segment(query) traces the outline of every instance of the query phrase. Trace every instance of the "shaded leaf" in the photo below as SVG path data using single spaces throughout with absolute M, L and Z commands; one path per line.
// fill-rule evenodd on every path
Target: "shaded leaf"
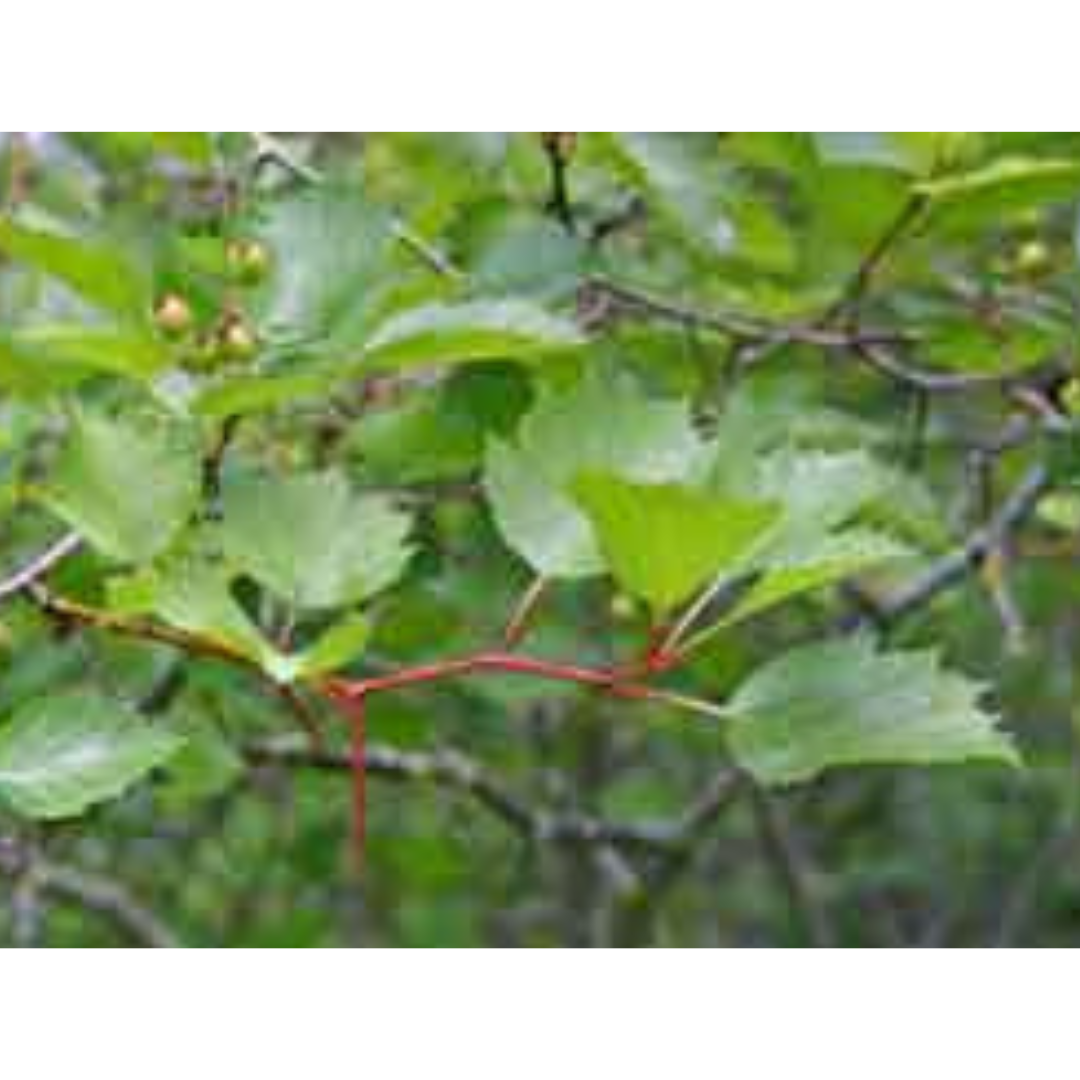
M 149 281 L 145 275 L 115 247 L 31 228 L 17 223 L 8 218 L 0 217 L 0 250 L 12 258 L 27 262 L 58 279 L 92 305 L 128 320 L 147 321 L 150 305 Z
M 885 536 L 865 530 L 853 530 L 820 538 L 815 544 L 793 555 L 790 563 L 774 562 L 765 557 L 761 560 L 767 568 L 727 614 L 710 629 L 717 630 L 732 626 L 789 600 L 843 580 L 871 567 L 909 555 L 906 548 Z
M 936 654 L 928 652 L 880 653 L 865 637 L 816 643 L 793 650 L 764 665 L 743 684 L 726 707 L 734 717 L 729 742 L 738 762 L 763 784 L 785 784 L 808 780 L 830 767 L 876 763 L 913 764 L 949 763 L 976 759 L 1018 764 L 1018 755 L 1009 738 L 996 727 L 996 718 L 979 707 L 980 687 L 957 673 L 941 670 Z
M 0 347 L 8 363 L 22 367 L 27 379 L 46 381 L 56 373 L 57 377 L 73 382 L 91 372 L 104 372 L 144 379 L 159 372 L 173 362 L 168 349 L 152 334 L 126 328 L 56 324 L 22 328 L 0 337 Z

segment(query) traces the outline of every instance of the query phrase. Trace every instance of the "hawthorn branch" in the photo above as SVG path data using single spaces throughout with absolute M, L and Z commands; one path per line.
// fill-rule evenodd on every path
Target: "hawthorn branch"
M 124 636 L 174 647 L 193 655 L 221 660 L 251 669 L 258 670 L 253 661 L 221 642 L 145 619 L 128 617 L 78 603 L 54 593 L 36 580 L 26 588 L 28 593 L 42 612 L 60 622 L 72 623 Z
M 875 278 L 896 248 L 918 221 L 929 200 L 923 193 L 915 192 L 905 202 L 893 220 L 886 228 L 871 247 L 842 292 L 841 297 L 826 316 L 826 323 L 846 311 L 857 312 L 872 285 Z
M 550 177 L 550 192 L 547 208 L 566 232 L 573 234 L 576 230 L 575 217 L 569 194 L 568 174 L 570 163 L 570 156 L 567 152 L 565 137 L 562 133 L 547 133 L 540 138 L 548 162 Z
M 861 594 L 860 601 L 865 609 L 855 617 L 853 629 L 868 621 L 882 629 L 887 629 L 928 604 L 941 594 L 959 583 L 995 551 L 1002 549 L 1031 516 L 1042 497 L 1050 489 L 1050 475 L 1044 464 L 1036 464 L 1030 468 L 993 517 L 985 525 L 971 533 L 964 543 L 938 560 L 921 575 L 883 600 L 876 600 Z
M 913 345 L 918 340 L 909 333 L 885 328 L 853 326 L 833 327 L 823 322 L 783 324 L 732 311 L 700 311 L 603 277 L 592 277 L 583 288 L 581 302 L 584 320 L 594 325 L 615 314 L 624 314 L 664 321 L 690 329 L 718 333 L 756 351 L 744 362 L 748 367 L 760 364 L 777 348 L 788 345 L 804 345 L 841 353 L 899 385 L 928 393 L 959 393 L 981 388 L 1007 387 L 1016 382 L 1015 373 L 972 373 L 931 371 L 902 359 L 897 350 Z
M 31 881 L 35 892 L 45 895 L 50 894 L 74 903 L 104 918 L 129 940 L 147 947 L 173 948 L 182 946 L 180 939 L 163 921 L 136 898 L 126 887 L 102 875 L 50 860 L 30 850 L 13 837 L 0 837 L 0 873 L 19 882 Z
M 761 787 L 755 784 L 751 789 L 753 806 L 763 847 L 787 895 L 793 912 L 813 945 L 822 948 L 830 947 L 837 938 L 827 911 L 819 894 L 816 876 L 780 804 Z
M 82 546 L 82 539 L 77 533 L 69 533 L 57 541 L 19 570 L 0 583 L 0 602 L 28 591 L 43 579 L 60 563 L 75 553 Z
M 429 752 L 403 751 L 369 742 L 365 750 L 365 771 L 371 776 L 395 782 L 423 781 L 468 796 L 504 822 L 510 829 L 529 842 L 550 842 L 572 845 L 595 845 L 665 854 L 682 851 L 708 827 L 731 800 L 741 785 L 741 776 L 733 769 L 723 771 L 713 778 L 683 816 L 675 820 L 622 823 L 582 814 L 533 807 L 467 756 L 448 748 Z M 355 764 L 348 752 L 318 751 L 293 739 L 280 738 L 249 744 L 243 751 L 251 764 L 313 769 L 336 774 L 351 774 Z
M 943 393 L 959 393 L 985 387 L 999 387 L 1014 381 L 1015 375 L 1011 373 L 982 373 L 940 372 L 923 369 L 901 360 L 878 343 L 855 338 L 850 345 L 854 356 L 871 369 L 897 383 L 928 394 Z
M 599 312 L 595 319 L 610 314 L 622 314 L 660 320 L 689 329 L 709 331 L 750 344 L 769 346 L 801 344 L 831 349 L 849 349 L 860 343 L 884 345 L 910 343 L 912 335 L 893 330 L 870 328 L 862 330 L 835 329 L 808 323 L 783 324 L 732 311 L 702 311 L 602 276 L 592 276 L 584 284 L 582 290 L 583 305 L 589 310 L 591 300 Z

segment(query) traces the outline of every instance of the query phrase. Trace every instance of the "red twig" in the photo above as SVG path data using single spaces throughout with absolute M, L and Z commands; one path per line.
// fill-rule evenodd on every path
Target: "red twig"
M 468 656 L 405 669 L 391 674 L 354 680 L 336 678 L 325 681 L 323 688 L 330 698 L 346 705 L 371 693 L 401 689 L 424 683 L 484 672 L 524 675 L 576 683 L 603 689 L 622 697 L 647 699 L 655 693 L 654 689 L 640 682 L 628 681 L 626 671 L 613 668 L 591 668 L 498 651 L 488 651 Z
M 352 774 L 353 844 L 353 854 L 357 871 L 362 873 L 365 860 L 367 821 L 366 762 L 366 700 L 362 695 L 350 704 L 351 731 L 350 750 L 350 759 Z
M 392 674 L 353 680 L 332 677 L 323 683 L 322 690 L 340 709 L 351 725 L 350 760 L 353 778 L 353 835 L 355 864 L 362 870 L 365 853 L 367 807 L 365 747 L 366 741 L 366 705 L 369 694 L 406 688 L 429 682 L 483 672 L 496 672 L 546 678 L 595 687 L 623 697 L 640 699 L 661 698 L 664 692 L 628 679 L 628 674 L 618 669 L 584 667 L 496 651 L 404 669 Z

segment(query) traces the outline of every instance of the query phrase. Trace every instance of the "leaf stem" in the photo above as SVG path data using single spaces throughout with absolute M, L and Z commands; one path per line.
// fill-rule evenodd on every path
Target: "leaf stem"
M 537 576 L 523 594 L 506 625 L 503 635 L 503 645 L 508 651 L 516 648 L 523 640 L 530 628 L 534 616 L 549 587 L 549 580 L 541 576 Z
M 350 761 L 352 780 L 353 855 L 355 868 L 358 874 L 362 874 L 364 868 L 366 851 L 367 819 L 366 719 L 366 698 L 362 696 L 350 704 Z
M 407 668 L 385 675 L 356 679 L 335 677 L 322 681 L 322 693 L 343 708 L 371 694 L 409 688 L 422 684 L 482 673 L 493 673 L 530 676 L 594 687 L 621 698 L 662 703 L 716 717 L 727 715 L 722 708 L 696 698 L 664 690 L 634 678 L 631 670 L 620 667 L 586 667 L 500 651 L 484 651 L 469 656 Z

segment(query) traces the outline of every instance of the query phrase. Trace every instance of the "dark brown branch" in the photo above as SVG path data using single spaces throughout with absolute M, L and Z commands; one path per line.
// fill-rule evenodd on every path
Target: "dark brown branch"
M 576 223 L 569 193 L 568 174 L 572 152 L 567 149 L 573 145 L 573 136 L 566 133 L 545 133 L 541 139 L 548 163 L 550 175 L 550 193 L 546 208 L 567 232 L 573 234 L 576 230 Z
M 213 445 L 204 460 L 202 479 L 204 497 L 207 503 L 212 509 L 216 508 L 221 496 L 222 474 L 227 453 L 236 437 L 242 418 L 239 414 L 226 417 L 219 430 Z

